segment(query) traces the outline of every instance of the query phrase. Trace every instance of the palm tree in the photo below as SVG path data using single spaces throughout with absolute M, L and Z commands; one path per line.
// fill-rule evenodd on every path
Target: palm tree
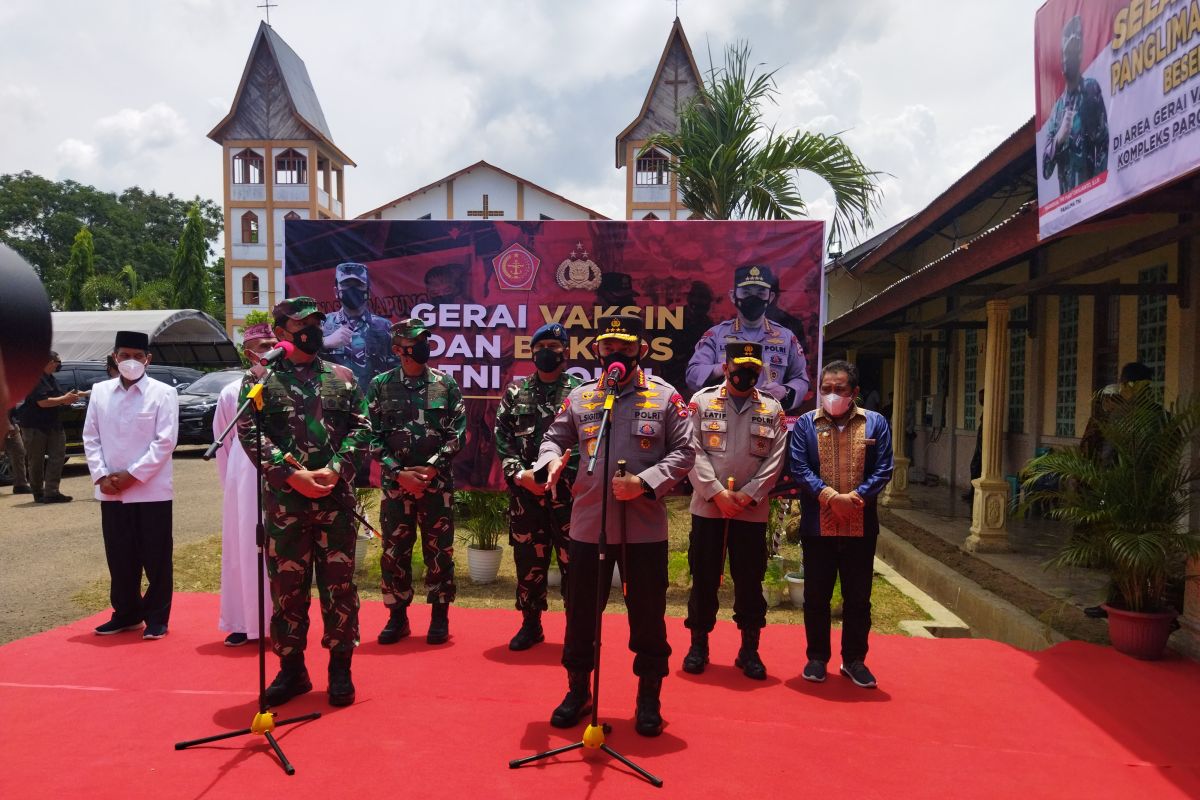
M 678 131 L 653 135 L 638 154 L 657 149 L 669 155 L 668 169 L 677 175 L 683 204 L 698 216 L 710 219 L 788 219 L 805 213 L 807 207 L 795 184 L 795 172 L 808 171 L 823 179 L 834 191 L 836 209 L 830 232 L 830 241 L 839 243 L 871 228 L 871 215 L 878 207 L 880 192 L 876 178 L 880 173 L 867 169 L 840 136 L 798 131 L 779 135 L 763 121 L 762 102 L 775 103 L 778 92 L 773 71 L 762 73 L 749 64 L 750 46 L 744 42 L 727 47 L 723 68 L 710 67 L 708 78 L 688 104 L 680 110 Z

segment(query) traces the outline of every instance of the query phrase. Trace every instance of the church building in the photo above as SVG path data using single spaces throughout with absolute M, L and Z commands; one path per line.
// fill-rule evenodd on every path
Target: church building
M 335 144 L 304 62 L 266 22 L 259 26 L 229 113 L 208 135 L 222 146 L 225 226 L 226 302 L 225 327 L 233 337 L 251 310 L 268 310 L 283 297 L 283 222 L 288 219 L 346 219 L 345 168 L 356 164 Z M 680 21 L 675 19 L 638 115 L 616 138 L 616 169 L 626 169 L 626 219 L 669 220 L 689 218 L 690 212 L 682 206 L 674 175 L 666 170 L 667 157 L 656 151 L 638 155 L 646 140 L 657 131 L 675 131 L 680 105 L 695 94 L 702 80 Z M 606 219 L 603 215 L 534 182 L 482 160 L 356 217 L 360 219 L 491 219 L 495 220 Z

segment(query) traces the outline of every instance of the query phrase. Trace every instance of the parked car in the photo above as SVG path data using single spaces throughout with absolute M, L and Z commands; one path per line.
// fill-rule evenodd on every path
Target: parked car
M 234 368 L 205 374 L 193 383 L 179 392 L 179 444 L 211 444 L 214 438 L 212 429 L 215 409 L 220 392 L 229 384 L 240 380 L 245 373 L 240 369 Z
M 54 376 L 63 392 L 74 390 L 90 390 L 94 384 L 108 379 L 104 361 L 65 361 Z M 68 456 L 83 454 L 82 429 L 87 407 L 88 398 L 81 398 L 61 412 Z M 152 364 L 147 367 L 147 375 L 174 387 L 177 391 L 187 388 L 205 373 L 186 367 Z

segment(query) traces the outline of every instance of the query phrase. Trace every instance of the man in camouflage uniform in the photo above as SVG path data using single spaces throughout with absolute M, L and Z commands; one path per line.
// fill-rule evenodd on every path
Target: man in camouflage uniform
M 373 315 L 369 310 L 370 280 L 366 264 L 348 262 L 338 264 L 335 271 L 335 286 L 342 307 L 327 317 L 323 324 L 326 359 L 347 367 L 353 372 L 360 387 L 365 387 L 377 375 L 394 367 L 397 362 L 391 350 L 390 324 L 386 318 Z
M 336 707 L 353 703 L 355 690 L 351 678 L 351 657 L 358 640 L 358 593 L 353 578 L 356 528 L 348 511 L 355 503 L 353 490 L 355 454 L 370 428 L 365 401 L 349 369 L 320 359 L 323 315 L 312 298 L 298 297 L 282 301 L 274 309 L 274 332 L 280 342 L 290 342 L 296 349 L 277 364 L 263 391 L 262 426 L 262 468 L 266 484 L 266 522 L 269 576 L 273 603 L 270 632 L 273 650 L 281 659 L 281 670 L 266 692 L 267 703 L 274 707 L 313 688 L 303 659 L 308 632 L 311 585 L 315 569 L 324 627 L 322 645 L 330 650 L 329 675 L 329 702 Z M 253 417 L 246 415 L 238 422 L 238 435 L 244 450 L 254 460 L 259 445 Z M 242 401 L 256 381 L 250 375 L 243 380 Z
M 569 545 L 571 580 L 562 662 L 568 673 L 569 692 L 552 714 L 551 725 L 562 728 L 572 727 L 588 712 L 592 699 L 589 677 L 593 668 L 595 620 L 606 602 L 614 565 L 619 560 L 630 629 L 629 647 L 635 654 L 633 669 L 638 678 L 635 731 L 644 736 L 658 736 L 662 728 L 660 693 L 671 650 L 667 640 L 665 620 L 668 561 L 666 494 L 686 476 L 694 462 L 687 405 L 671 385 L 639 368 L 649 349 L 639 316 L 601 316 L 593 350 L 606 372 L 619 364 L 625 374 L 614 389 L 606 460 L 599 430 L 607 393 L 603 380 L 584 382 L 572 391 L 545 433 L 534 470 L 545 469 L 547 489 L 556 494 L 568 488 L 561 478 L 573 452 L 584 458 L 600 453 L 593 475 L 580 470 L 575 482 Z M 606 561 L 599 561 L 600 522 L 603 511 L 606 517 Z M 626 461 L 626 473 L 616 474 L 620 460 Z M 597 585 L 607 587 L 598 598 Z
M 730 341 L 749 341 L 762 345 L 764 365 L 756 388 L 777 400 L 789 414 L 800 406 L 808 395 L 809 383 L 805 353 L 797 337 L 789 330 L 765 317 L 767 309 L 776 298 L 773 273 L 768 267 L 760 265 L 745 265 L 735 269 L 734 288 L 730 296 L 739 313 L 735 318 L 717 324 L 704 333 L 696 347 L 687 367 L 687 385 L 692 392 L 721 383 L 724 378 L 725 348 Z
M 761 590 L 767 563 L 766 531 L 769 512 L 769 494 L 782 472 L 787 442 L 786 417 L 778 401 L 754 387 L 764 366 L 762 345 L 750 342 L 733 342 L 726 345 L 725 382 L 696 392 L 691 401 L 691 443 L 697 459 L 689 477 L 694 490 L 690 506 L 692 521 L 688 559 L 693 580 L 685 625 L 691 630 L 691 647 L 682 664 L 686 673 L 702 674 L 709 657 L 708 637 L 715 624 L 719 604 L 718 591 L 727 551 L 734 587 L 734 620 L 741 632 L 741 646 L 734 663 L 749 678 L 762 681 L 768 676 L 758 652 L 761 629 L 765 626 L 767 606 Z
M 574 482 L 577 458 L 567 467 L 561 487 L 555 496 L 546 493 L 544 484 L 536 479 L 532 469 L 543 437 L 558 409 L 569 394 L 582 381 L 566 372 L 565 351 L 570 341 L 565 330 L 559 323 L 549 323 L 540 327 L 531 338 L 531 350 L 537 373 L 512 384 L 506 389 L 496 416 L 495 441 L 505 479 L 510 491 L 509 516 L 510 539 L 517 571 L 516 607 L 523 613 L 524 623 L 508 645 L 511 651 L 525 650 L 544 640 L 540 614 L 547 608 L 547 573 L 552 549 L 556 555 L 563 577 L 563 596 L 566 597 L 571 499 L 570 485 Z
M 433 609 L 426 639 L 430 645 L 448 641 L 448 606 L 456 596 L 453 557 L 454 530 L 452 458 L 461 450 L 466 423 L 464 400 L 455 380 L 444 372 L 426 366 L 430 353 L 428 342 L 430 331 L 421 319 L 407 317 L 391 327 L 393 350 L 401 365 L 374 378 L 367 392 L 367 403 L 373 427 L 371 450 L 381 464 L 384 498 L 380 508 L 385 547 L 381 558 L 382 592 L 391 617 L 377 639 L 380 644 L 393 644 L 412 633 L 406 611 L 414 596 L 411 571 L 412 552 L 420 526 L 427 598 Z
M 1066 85 L 1052 110 L 1042 157 L 1042 176 L 1048 180 L 1057 169 L 1060 195 L 1065 194 L 1094 177 L 1106 171 L 1109 149 L 1109 133 L 1102 89 L 1096 80 L 1082 77 L 1083 31 L 1081 17 L 1075 16 L 1067 21 L 1062 34 L 1062 67 Z

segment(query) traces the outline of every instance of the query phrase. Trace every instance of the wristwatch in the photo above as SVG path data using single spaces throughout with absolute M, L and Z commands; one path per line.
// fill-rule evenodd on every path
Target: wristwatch
M 644 478 L 639 478 L 639 479 L 644 495 L 652 499 L 655 499 L 655 494 L 653 489 Z

